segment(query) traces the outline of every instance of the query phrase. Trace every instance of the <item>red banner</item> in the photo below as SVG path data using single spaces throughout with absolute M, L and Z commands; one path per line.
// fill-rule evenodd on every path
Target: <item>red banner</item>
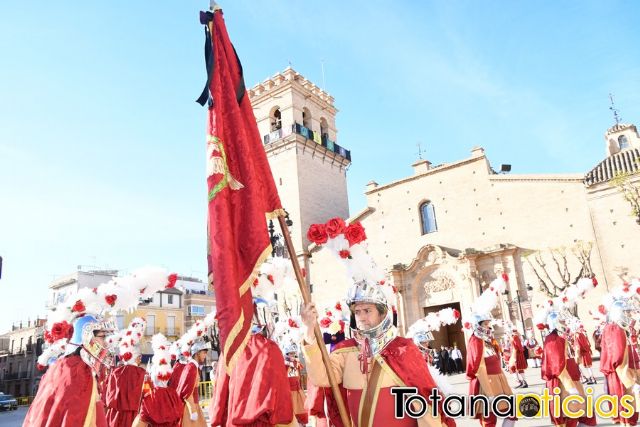
M 222 358 L 225 367 L 229 373 L 249 340 L 253 313 L 251 286 L 256 277 L 259 266 L 271 254 L 271 249 L 266 220 L 283 213 L 272 175 L 261 140 L 251 105 L 245 90 L 241 65 L 228 36 L 221 9 L 214 12 L 204 14 L 207 27 L 207 57 L 209 103 L 207 134 L 208 246 L 209 282 L 215 292 Z

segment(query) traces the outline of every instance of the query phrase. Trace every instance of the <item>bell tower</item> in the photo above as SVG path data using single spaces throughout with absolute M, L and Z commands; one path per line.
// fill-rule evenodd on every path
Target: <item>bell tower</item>
M 335 123 L 336 110 L 333 97 L 290 67 L 249 89 L 249 94 L 260 133 L 280 198 L 293 223 L 290 229 L 297 253 L 307 248 L 306 232 L 311 224 L 324 222 L 333 217 L 349 218 L 346 172 L 351 162 L 351 152 L 337 143 L 337 131 Z

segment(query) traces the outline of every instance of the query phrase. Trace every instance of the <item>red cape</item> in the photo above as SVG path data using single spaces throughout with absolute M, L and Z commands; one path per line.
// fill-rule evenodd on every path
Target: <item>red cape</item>
M 130 427 L 132 424 L 138 412 L 142 394 L 142 386 L 145 375 L 144 369 L 134 365 L 125 365 L 116 368 L 111 372 L 106 381 L 105 400 L 106 417 L 110 427 Z
M 411 339 L 400 337 L 396 337 L 381 351 L 380 355 L 402 381 L 409 387 L 416 387 L 420 395 L 426 398 L 430 396 L 433 389 L 437 389 L 437 385 L 433 379 L 429 370 L 419 349 Z M 441 420 L 448 426 L 456 426 L 455 420 L 445 416 L 442 410 L 442 402 L 440 399 L 439 403 Z M 355 344 L 355 340 L 346 340 L 351 341 Z
M 272 426 L 276 424 L 289 424 L 293 418 L 292 399 L 283 355 L 276 343 L 258 334 L 254 334 L 250 338 L 245 348 L 232 372 L 231 377 L 227 375 L 223 368 L 218 369 L 215 390 L 215 402 L 211 409 L 211 427 L 222 426 L 228 427 L 240 425 L 245 426 Z
M 575 360 L 571 358 L 567 358 L 566 349 L 566 341 L 564 337 L 560 337 L 555 329 L 545 337 L 541 371 L 542 378 L 546 380 L 546 387 L 553 396 L 553 388 L 561 386 L 559 377 L 565 368 L 573 381 L 580 382 L 580 372 Z M 549 403 L 549 412 L 551 420 L 554 425 L 561 425 L 568 424 L 572 420 L 561 413 L 560 417 L 554 417 L 554 404 L 552 400 Z M 585 416 L 578 419 L 580 423 L 591 426 L 596 425 L 596 421 L 595 417 L 589 418 Z
M 183 369 L 176 390 L 180 399 L 184 401 L 193 395 L 195 404 L 199 403 L 199 395 L 197 385 L 199 382 L 199 369 L 193 362 L 189 362 Z
M 175 390 L 177 389 L 182 373 L 186 364 L 180 362 L 176 362 L 173 367 L 173 371 L 172 371 L 170 379 L 168 383 L 169 387 L 173 388 Z
M 155 427 L 177 427 L 182 419 L 183 410 L 182 409 L 183 405 L 176 391 L 170 387 L 155 387 L 143 398 L 140 414 L 141 420 Z
M 73 427 L 82 426 L 87 415 L 93 389 L 93 375 L 90 367 L 77 355 L 61 358 L 52 365 L 42 378 L 37 394 L 26 415 L 23 425 L 31 427 Z M 106 425 L 106 419 L 97 419 L 99 426 Z
M 615 374 L 616 368 L 622 365 L 626 348 L 627 350 L 627 339 L 625 331 L 615 323 L 608 323 L 605 327 L 602 333 L 600 369 L 603 374 Z

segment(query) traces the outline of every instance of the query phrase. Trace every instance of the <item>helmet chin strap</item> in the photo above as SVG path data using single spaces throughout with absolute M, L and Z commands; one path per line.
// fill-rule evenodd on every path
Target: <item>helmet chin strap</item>
M 370 345 L 369 338 L 365 336 L 363 344 L 360 347 L 360 353 L 358 357 L 360 364 L 360 368 L 362 373 L 366 375 L 369 371 L 369 359 L 373 356 Z

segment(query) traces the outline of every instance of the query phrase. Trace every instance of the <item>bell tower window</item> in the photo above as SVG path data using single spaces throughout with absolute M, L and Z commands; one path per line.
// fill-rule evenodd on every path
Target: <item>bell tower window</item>
M 282 122 L 280 109 L 277 106 L 273 111 L 271 115 L 271 130 L 272 132 L 278 130 L 282 128 Z
M 321 136 L 324 137 L 328 138 L 328 124 L 325 118 L 323 116 L 320 120 L 320 128 Z
M 618 138 L 618 143 L 620 150 L 626 149 L 629 148 L 629 143 L 627 138 L 626 135 L 620 135 Z
M 303 110 L 302 114 L 303 122 L 303 126 L 311 130 L 311 122 L 312 124 L 311 118 L 311 114 L 309 110 L 305 107 Z

